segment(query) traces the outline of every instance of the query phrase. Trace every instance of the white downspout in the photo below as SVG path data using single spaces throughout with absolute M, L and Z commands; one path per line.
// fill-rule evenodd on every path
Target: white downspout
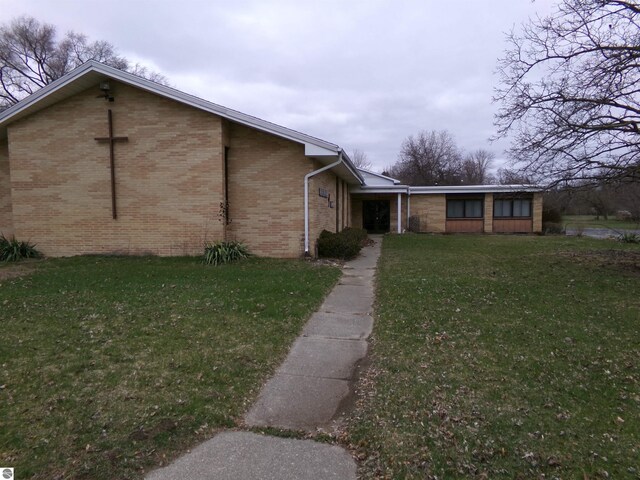
M 342 151 L 338 155 L 338 161 L 335 162 L 305 175 L 304 180 L 304 228 L 305 237 L 304 242 L 305 256 L 309 256 L 309 179 L 314 176 L 327 170 L 339 165 L 343 162 Z
M 401 224 L 402 220 L 401 215 L 401 193 L 398 193 L 397 196 L 397 233 L 400 234 L 402 233 Z
M 407 214 L 406 227 L 407 231 L 409 230 L 410 212 L 410 190 L 411 189 L 407 188 Z

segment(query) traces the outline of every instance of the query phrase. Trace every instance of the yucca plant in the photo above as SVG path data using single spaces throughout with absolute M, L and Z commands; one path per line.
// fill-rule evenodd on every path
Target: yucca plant
M 20 261 L 18 260 L 29 258 L 39 258 L 43 255 L 35 248 L 35 245 L 27 241 L 19 241 L 13 236 L 7 239 L 4 235 L 0 235 L 0 261 L 9 262 Z
M 234 241 L 220 241 L 222 242 L 208 243 L 205 244 L 204 255 L 204 264 L 219 265 L 233 262 L 250 256 L 248 249 L 245 245 L 240 242 Z

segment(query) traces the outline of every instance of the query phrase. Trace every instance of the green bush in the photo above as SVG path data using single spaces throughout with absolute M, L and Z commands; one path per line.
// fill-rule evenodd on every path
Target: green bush
M 368 234 L 366 230 L 360 228 L 346 227 L 339 234 L 344 236 L 349 239 L 360 243 L 362 248 L 365 244 L 368 239 Z
M 233 262 L 250 256 L 248 249 L 244 244 L 236 241 L 220 241 L 222 242 L 208 243 L 205 244 L 203 260 L 205 264 L 214 265 L 219 265 Z
M 543 231 L 545 235 L 560 235 L 565 234 L 565 230 L 562 224 L 561 223 L 547 222 L 548 223 L 543 223 Z
M 562 223 L 562 215 L 559 209 L 549 206 L 544 205 L 542 213 L 542 220 L 543 224 L 549 223 L 558 224 Z
M 330 232 L 326 230 L 322 231 L 318 239 L 318 256 L 326 258 L 336 258 L 348 260 L 357 256 L 362 248 L 365 244 L 368 237 L 366 230 L 348 227 L 337 233 Z
M 35 247 L 35 245 L 25 241 L 18 241 L 15 237 L 7 238 L 3 235 L 0 235 L 0 261 L 11 262 L 17 261 L 28 258 L 39 258 L 43 256 Z

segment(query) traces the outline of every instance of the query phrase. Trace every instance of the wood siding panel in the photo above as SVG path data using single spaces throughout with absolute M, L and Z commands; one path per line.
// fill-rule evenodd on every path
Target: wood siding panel
M 446 222 L 446 233 L 483 233 L 484 219 L 480 218 L 478 219 L 448 219 Z
M 495 218 L 493 221 L 493 229 L 495 233 L 531 233 L 533 230 L 533 224 L 532 219 L 503 219 Z

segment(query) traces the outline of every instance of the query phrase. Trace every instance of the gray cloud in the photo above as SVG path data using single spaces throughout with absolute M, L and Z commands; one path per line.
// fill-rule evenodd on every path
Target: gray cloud
M 493 72 L 504 47 L 504 33 L 537 12 L 547 13 L 552 1 L 509 0 L 444 2 L 431 0 L 365 1 L 215 1 L 140 1 L 128 0 L 94 1 L 0 0 L 4 21 L 24 13 L 57 26 L 61 33 L 71 29 L 113 43 L 121 53 L 165 74 L 176 88 L 258 117 L 337 143 L 349 151 L 357 148 L 365 151 L 378 170 L 395 162 L 403 138 L 422 130 L 448 129 L 463 149 L 488 148 L 501 157 L 505 142 L 489 145 L 486 139 L 493 134 L 492 92 L 496 79 Z

